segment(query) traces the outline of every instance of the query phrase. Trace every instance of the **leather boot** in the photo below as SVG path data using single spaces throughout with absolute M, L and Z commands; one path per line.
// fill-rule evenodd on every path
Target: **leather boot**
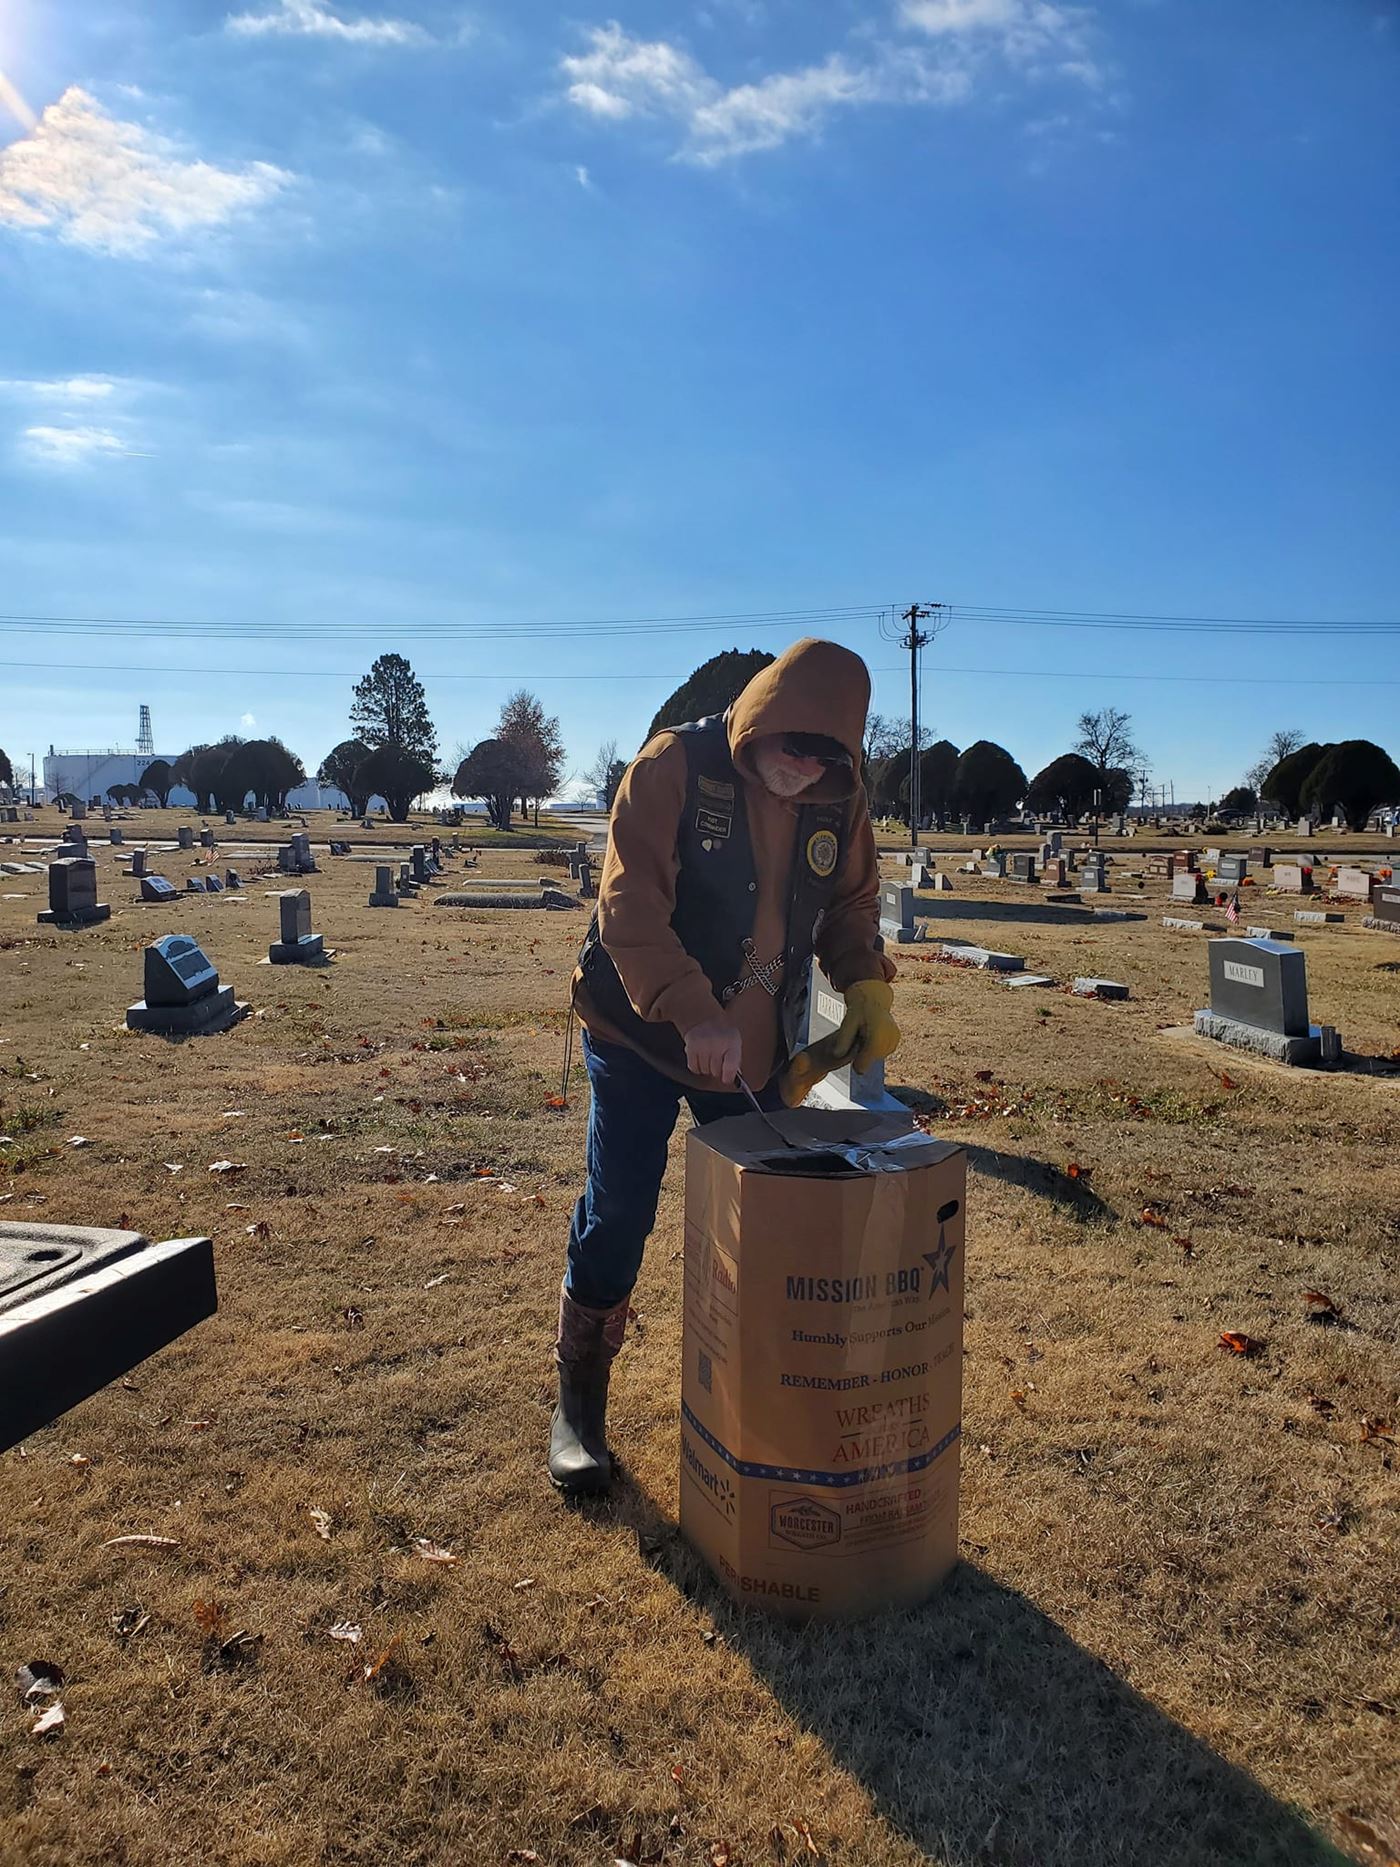
M 562 1287 L 556 1356 L 559 1380 L 559 1399 L 552 1418 L 548 1470 L 552 1484 L 571 1497 L 604 1492 L 611 1483 L 612 1464 L 606 1443 L 606 1409 L 611 1363 L 622 1344 L 628 1307 L 626 1299 L 611 1309 L 596 1309 L 577 1304 Z

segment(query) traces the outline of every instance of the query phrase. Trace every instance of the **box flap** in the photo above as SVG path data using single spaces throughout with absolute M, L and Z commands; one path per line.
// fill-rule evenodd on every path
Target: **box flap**
M 780 1111 L 764 1119 L 753 1113 L 726 1118 L 691 1130 L 690 1142 L 706 1147 L 750 1172 L 773 1172 L 766 1162 L 784 1151 L 768 1123 L 801 1145 L 815 1149 L 854 1145 L 869 1146 L 913 1136 L 917 1133 L 909 1116 L 848 1110 L 801 1109 Z M 918 1140 L 909 1139 L 888 1158 L 904 1169 L 924 1168 L 944 1160 L 959 1151 L 958 1145 L 922 1135 Z M 814 1164 L 813 1177 L 830 1177 Z

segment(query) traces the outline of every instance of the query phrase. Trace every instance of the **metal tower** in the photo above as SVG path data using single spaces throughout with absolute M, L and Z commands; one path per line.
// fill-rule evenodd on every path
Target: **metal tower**
M 140 707 L 140 712 L 137 750 L 138 754 L 151 758 L 154 758 L 154 743 L 150 710 L 149 705 L 142 703 Z

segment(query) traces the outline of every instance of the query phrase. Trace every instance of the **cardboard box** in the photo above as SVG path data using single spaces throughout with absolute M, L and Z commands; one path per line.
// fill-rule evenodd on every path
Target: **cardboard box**
M 962 1359 L 965 1154 L 961 1148 L 911 1132 L 907 1117 L 801 1109 L 772 1118 L 803 1145 L 902 1142 L 881 1157 L 887 1171 L 860 1171 L 833 1155 L 788 1156 L 759 1116 L 740 1116 L 690 1131 L 686 1161 L 685 1308 L 681 1432 L 681 1528 L 736 1598 L 796 1619 L 845 1617 L 924 1602 L 956 1561 Z

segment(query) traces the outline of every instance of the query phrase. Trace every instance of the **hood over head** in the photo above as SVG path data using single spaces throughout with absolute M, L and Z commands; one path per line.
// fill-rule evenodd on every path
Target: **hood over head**
M 755 738 L 772 733 L 817 733 L 835 740 L 851 754 L 851 768 L 829 768 L 797 801 L 838 802 L 853 794 L 860 782 L 862 745 L 870 694 L 870 675 L 861 657 L 837 643 L 805 637 L 752 678 L 728 709 L 727 720 L 731 758 L 745 777 L 757 781 L 757 773 L 746 750 Z

